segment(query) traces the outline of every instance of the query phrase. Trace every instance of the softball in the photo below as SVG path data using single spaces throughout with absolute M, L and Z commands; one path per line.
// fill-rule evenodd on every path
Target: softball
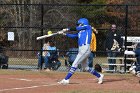
M 52 34 L 52 31 L 48 31 L 48 35 Z

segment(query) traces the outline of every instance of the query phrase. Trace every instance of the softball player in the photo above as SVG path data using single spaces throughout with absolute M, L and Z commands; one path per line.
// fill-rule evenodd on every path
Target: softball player
M 90 45 L 92 33 L 92 28 L 89 24 L 88 20 L 86 18 L 83 18 L 79 19 L 77 23 L 77 27 L 75 28 L 78 33 L 74 34 L 68 34 L 67 32 L 66 36 L 71 37 L 71 38 L 78 37 L 78 41 L 79 49 L 78 54 L 69 71 L 65 78 L 59 82 L 57 83 L 62 84 L 64 85 L 69 84 L 69 80 L 76 70 L 78 66 L 79 63 L 82 63 L 82 65 L 85 69 L 87 71 L 94 75 L 98 78 L 98 83 L 101 84 L 103 83 L 103 76 L 105 75 L 101 74 L 100 74 L 93 69 L 94 68 L 89 68 L 87 63 L 88 57 L 90 53 Z M 65 30 L 70 30 L 70 31 L 74 29 L 62 29 Z M 59 34 L 63 34 L 63 30 L 62 32 L 59 32 Z

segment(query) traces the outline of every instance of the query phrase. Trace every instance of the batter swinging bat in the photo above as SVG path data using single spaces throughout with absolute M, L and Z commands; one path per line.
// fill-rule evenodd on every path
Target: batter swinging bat
M 56 33 L 54 33 L 47 35 L 40 36 L 35 39 L 39 40 L 42 39 L 56 35 L 60 33 L 63 33 L 67 31 L 67 29 L 59 31 Z

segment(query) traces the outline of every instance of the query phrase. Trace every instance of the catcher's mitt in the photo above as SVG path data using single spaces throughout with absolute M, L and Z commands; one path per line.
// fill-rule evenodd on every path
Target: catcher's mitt
M 98 72 L 102 72 L 102 68 L 99 64 L 95 64 L 95 65 L 94 69 Z

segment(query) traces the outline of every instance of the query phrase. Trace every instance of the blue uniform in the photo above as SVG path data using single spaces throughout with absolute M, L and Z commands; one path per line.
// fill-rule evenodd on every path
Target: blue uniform
M 80 26 L 76 27 L 76 30 L 80 32 L 76 34 L 66 34 L 67 36 L 73 38 L 78 37 L 78 45 L 80 46 L 90 44 L 91 40 L 92 32 L 91 26 L 89 25 L 83 25 L 85 26 Z
M 76 70 L 78 66 L 78 64 L 80 64 L 81 63 L 83 68 L 87 71 L 99 78 L 101 77 L 99 73 L 98 73 L 94 70 L 91 68 L 89 68 L 87 63 L 88 57 L 90 53 L 90 46 L 92 34 L 92 28 L 89 24 L 88 20 L 86 18 L 82 18 L 80 19 L 79 19 L 77 23 L 78 25 L 76 28 L 76 30 L 79 32 L 76 34 L 66 34 L 67 36 L 72 38 L 77 37 L 78 37 L 78 43 L 79 47 L 78 54 L 76 57 L 76 58 L 73 63 L 67 75 L 63 80 L 58 83 L 62 84 L 66 82 L 67 83 L 68 83 L 70 78 L 74 73 Z

